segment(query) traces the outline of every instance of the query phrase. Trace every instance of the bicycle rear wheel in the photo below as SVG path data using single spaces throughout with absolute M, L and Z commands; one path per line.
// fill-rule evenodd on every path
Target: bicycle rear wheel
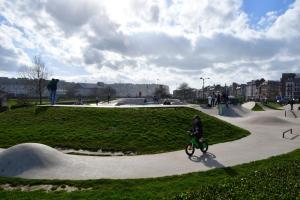
M 203 141 L 201 145 L 201 146 L 200 150 L 204 153 L 206 153 L 208 149 L 208 143 L 205 141 Z

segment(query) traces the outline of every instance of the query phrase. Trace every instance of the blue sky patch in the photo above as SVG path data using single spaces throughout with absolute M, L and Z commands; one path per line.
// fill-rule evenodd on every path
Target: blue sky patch
M 6 18 L 1 15 L 0 16 L 0 23 L 4 22 L 5 20 L 6 22 Z
M 295 0 L 244 0 L 243 2 L 242 9 L 248 14 L 250 21 L 250 26 L 255 27 L 262 17 L 263 17 L 269 12 L 274 11 L 278 14 L 276 15 L 281 15 L 288 9 L 290 5 L 294 3 Z

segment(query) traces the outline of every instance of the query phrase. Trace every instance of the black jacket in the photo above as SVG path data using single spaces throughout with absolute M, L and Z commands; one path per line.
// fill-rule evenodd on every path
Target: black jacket
M 193 122 L 193 126 L 192 131 L 193 133 L 196 137 L 201 138 L 203 135 L 203 131 L 202 124 L 200 120 L 196 120 Z

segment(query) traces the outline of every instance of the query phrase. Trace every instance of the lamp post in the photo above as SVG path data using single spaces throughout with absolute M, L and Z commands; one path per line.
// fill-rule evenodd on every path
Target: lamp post
M 204 86 L 205 80 L 210 79 L 209 77 L 200 77 L 200 81 L 201 79 L 203 83 L 202 91 L 203 93 L 202 97 L 203 95 L 203 100 L 204 98 Z

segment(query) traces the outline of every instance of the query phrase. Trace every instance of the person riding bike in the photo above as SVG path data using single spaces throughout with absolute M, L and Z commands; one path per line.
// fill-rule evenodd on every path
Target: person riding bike
M 195 116 L 194 117 L 192 123 L 192 127 L 191 131 L 194 136 L 196 137 L 199 142 L 201 142 L 203 138 L 203 129 L 201 121 L 201 118 L 197 115 Z

